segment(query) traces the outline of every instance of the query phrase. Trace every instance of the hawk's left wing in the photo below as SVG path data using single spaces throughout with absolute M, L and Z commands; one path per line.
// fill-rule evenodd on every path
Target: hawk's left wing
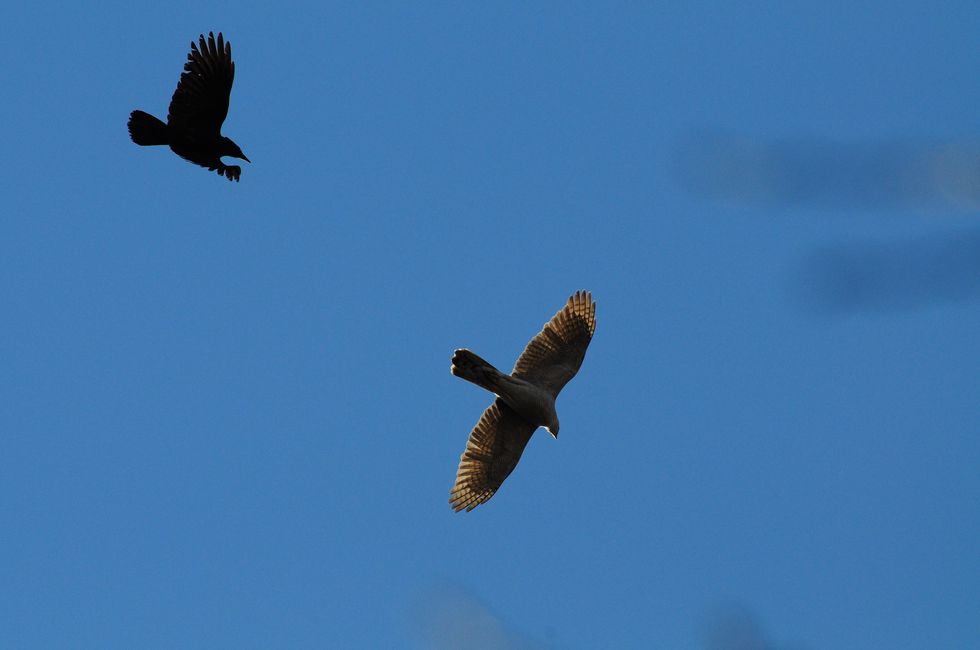
M 525 421 L 500 399 L 496 398 L 492 405 L 486 409 L 471 433 L 465 450 L 461 457 L 455 484 L 451 490 L 449 503 L 455 511 L 470 510 L 490 499 L 516 466 L 531 436 L 537 427 Z

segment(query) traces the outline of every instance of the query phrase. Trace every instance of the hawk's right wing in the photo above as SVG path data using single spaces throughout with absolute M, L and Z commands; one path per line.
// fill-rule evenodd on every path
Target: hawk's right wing
M 595 305 L 589 292 L 576 292 L 568 301 L 529 343 L 516 362 L 512 375 L 547 389 L 556 397 L 561 390 L 580 368 L 595 329 Z
M 531 436 L 537 427 L 525 421 L 498 397 L 485 411 L 471 433 L 459 465 L 455 485 L 451 490 L 449 502 L 454 511 L 470 510 L 490 499 L 516 466 Z
M 169 107 L 168 121 L 171 126 L 217 135 L 227 115 L 235 70 L 230 43 L 224 41 L 221 32 L 216 39 L 210 32 L 207 42 L 201 34 L 199 48 L 192 42 L 190 52 Z

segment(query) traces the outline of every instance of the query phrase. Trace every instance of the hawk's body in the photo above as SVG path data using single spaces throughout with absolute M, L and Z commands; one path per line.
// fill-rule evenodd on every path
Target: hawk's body
M 168 110 L 168 120 L 166 124 L 150 114 L 138 110 L 132 112 L 128 124 L 131 140 L 140 145 L 168 145 L 176 154 L 189 161 L 236 181 L 240 179 L 241 167 L 225 165 L 221 160 L 222 156 L 235 157 L 248 161 L 236 143 L 220 134 L 221 127 L 227 115 L 235 70 L 230 43 L 224 41 L 221 32 L 216 39 L 211 32 L 207 41 L 200 35 L 200 48 L 192 42 L 190 52 Z
M 522 419 L 536 427 L 541 426 L 553 431 L 557 418 L 554 396 L 548 391 L 519 377 L 504 374 L 469 350 L 461 349 L 454 353 L 452 369 L 453 374 L 478 385 L 496 394 L 503 402 L 517 413 Z
M 579 369 L 595 328 L 595 306 L 588 292 L 577 292 L 526 347 L 510 375 L 504 374 L 469 350 L 455 350 L 451 372 L 496 394 L 497 398 L 483 414 L 471 434 L 459 465 L 456 482 L 450 493 L 450 503 L 454 510 L 470 510 L 489 499 L 516 466 L 531 436 L 539 426 L 543 426 L 557 438 L 559 425 L 555 405 L 556 396 Z

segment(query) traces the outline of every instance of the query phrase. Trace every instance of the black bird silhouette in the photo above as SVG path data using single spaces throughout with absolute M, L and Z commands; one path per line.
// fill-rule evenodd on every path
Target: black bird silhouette
M 168 145 L 178 156 L 238 182 L 242 169 L 238 166 L 222 164 L 221 156 L 235 157 L 250 162 L 235 142 L 219 133 L 227 114 L 235 69 L 231 56 L 231 44 L 224 41 L 220 31 L 216 39 L 211 31 L 206 42 L 202 33 L 199 41 L 200 49 L 192 42 L 190 52 L 168 110 L 167 124 L 147 113 L 136 109 L 131 114 L 127 125 L 131 138 L 138 145 Z

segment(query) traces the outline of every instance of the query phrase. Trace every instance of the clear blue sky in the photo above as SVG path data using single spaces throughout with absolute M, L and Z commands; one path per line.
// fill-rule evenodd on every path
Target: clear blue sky
M 258 11 L 243 3 L 107 4 L 14 3 L 4 10 L 3 190 L 0 231 L 0 646 L 7 648 L 451 648 L 465 637 L 468 647 L 735 649 L 739 635 L 765 650 L 971 648 L 980 643 L 980 193 L 978 189 L 980 9 L 976 3 L 572 3 L 282 4 Z M 598 328 L 582 370 L 560 396 L 561 438 L 536 434 L 516 471 L 488 505 L 454 516 L 446 501 L 466 438 L 490 397 L 448 373 L 452 349 L 466 346 L 505 369 L 574 289 L 596 296 Z M 251 157 L 236 185 L 163 150 L 131 144 L 125 123 L 132 108 L 164 116 L 192 38 L 221 29 L 232 44 L 238 70 L 225 132 Z

